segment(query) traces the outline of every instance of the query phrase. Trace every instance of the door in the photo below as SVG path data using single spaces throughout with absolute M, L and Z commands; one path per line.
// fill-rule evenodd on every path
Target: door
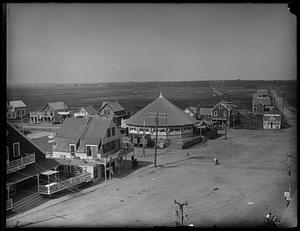
M 272 130 L 273 128 L 273 122 L 271 122 L 271 126 L 270 126 Z

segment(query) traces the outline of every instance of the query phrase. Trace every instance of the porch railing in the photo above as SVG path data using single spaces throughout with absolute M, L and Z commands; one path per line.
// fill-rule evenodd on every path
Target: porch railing
M 27 166 L 25 165 L 31 164 L 35 162 L 35 154 L 30 154 L 26 156 L 16 160 L 8 162 L 7 165 L 7 173 L 14 172 L 12 171 L 17 171 L 20 167 Z
M 40 194 L 43 194 L 50 195 L 54 193 L 58 192 L 62 190 L 67 189 L 84 182 L 88 182 L 91 181 L 91 173 L 85 173 L 78 176 L 73 177 L 63 181 L 58 182 L 54 182 L 48 185 L 39 185 L 39 189 L 38 190 Z
M 7 200 L 6 201 L 6 210 L 9 210 L 13 208 L 13 200 L 11 199 Z

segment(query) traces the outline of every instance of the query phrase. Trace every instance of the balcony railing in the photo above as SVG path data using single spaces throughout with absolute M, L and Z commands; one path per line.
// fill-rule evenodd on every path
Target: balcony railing
M 88 182 L 91 181 L 91 173 L 84 173 L 84 174 L 71 178 L 68 179 L 63 181 L 50 183 L 49 185 L 39 185 L 39 187 L 38 192 L 41 194 L 50 195 L 54 193 L 58 192 L 62 190 L 67 189 L 84 182 Z
M 7 200 L 6 201 L 6 210 L 9 210 L 13 208 L 13 200 L 11 199 Z
M 21 158 L 7 163 L 7 173 L 14 172 L 12 171 L 16 171 L 27 165 L 31 164 L 35 162 L 35 154 L 30 154 L 26 156 Z

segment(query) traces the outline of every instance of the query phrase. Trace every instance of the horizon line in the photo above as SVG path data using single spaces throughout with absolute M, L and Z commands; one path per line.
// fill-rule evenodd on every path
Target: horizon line
M 254 79 L 256 80 L 250 79 L 226 79 L 220 80 L 222 79 L 218 80 L 169 80 L 163 81 L 163 80 L 143 81 L 115 81 L 107 82 L 109 81 L 97 82 L 71 82 L 57 83 L 53 82 L 35 83 L 7 83 L 7 87 L 9 85 L 57 85 L 76 84 L 82 85 L 85 84 L 104 84 L 123 83 L 146 83 L 165 82 L 206 82 L 211 81 L 211 82 L 230 81 L 264 81 L 268 82 L 275 81 L 297 81 L 297 79 L 284 79 L 286 80 L 280 79 L 269 80 L 263 79 Z

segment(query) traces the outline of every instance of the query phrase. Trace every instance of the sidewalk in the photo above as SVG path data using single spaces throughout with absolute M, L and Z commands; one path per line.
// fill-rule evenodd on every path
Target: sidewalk
M 137 169 L 131 174 L 128 175 L 124 177 L 122 177 L 122 175 L 126 175 L 127 172 L 133 170 L 130 168 L 123 172 L 119 175 L 112 179 L 107 181 L 106 183 L 102 181 L 97 184 L 78 192 L 79 193 L 70 194 L 54 199 L 52 199 L 49 201 L 37 207 L 25 212 L 12 217 L 7 219 L 5 224 L 9 227 L 23 226 L 27 224 L 18 224 L 18 219 L 25 217 L 40 211 L 56 205 L 57 204 L 61 203 L 86 194 L 112 185 L 120 181 L 125 180 L 130 177 L 134 176 L 153 167 L 153 165 L 146 165 L 148 166 L 143 166 Z M 118 178 L 121 177 L 123 178 Z

